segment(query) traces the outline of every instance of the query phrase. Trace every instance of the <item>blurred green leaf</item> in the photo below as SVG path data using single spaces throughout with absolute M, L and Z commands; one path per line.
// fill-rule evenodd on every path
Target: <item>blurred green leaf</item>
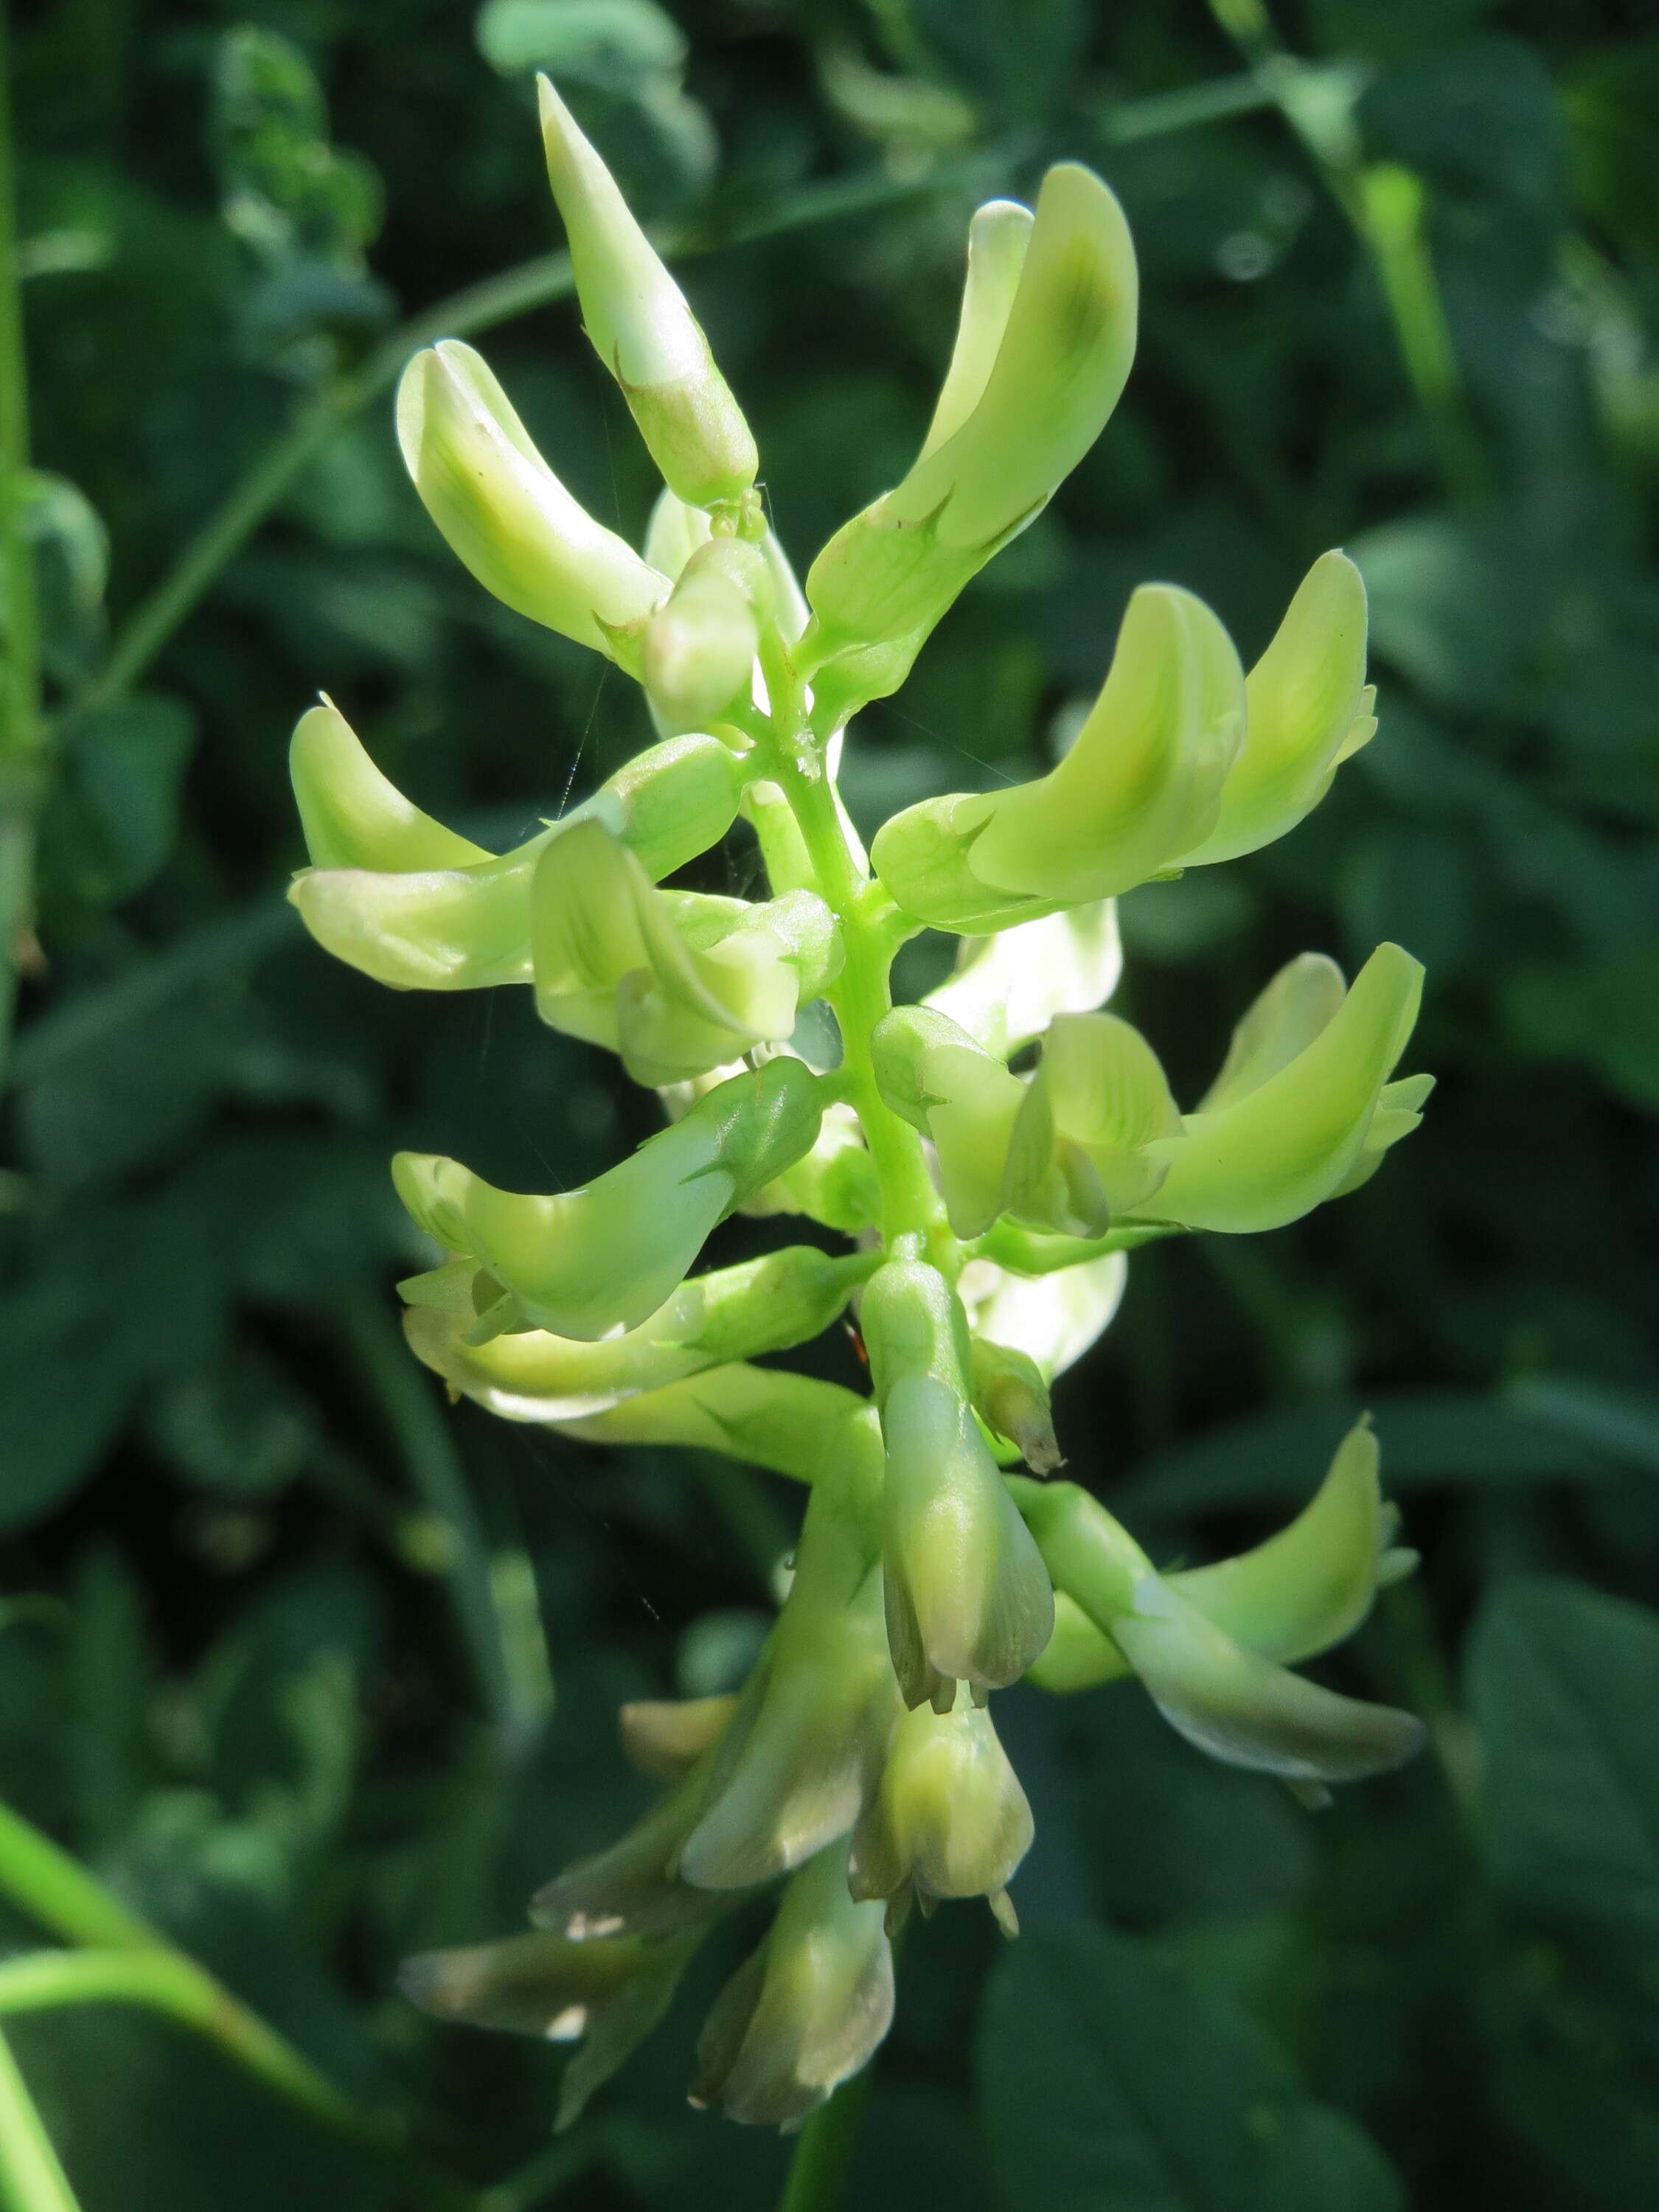
M 180 785 L 195 740 L 195 718 L 180 701 L 151 696 L 125 700 L 72 715 L 64 726 L 60 761 L 42 829 L 42 866 L 49 886 L 98 906 L 116 903 L 143 888 L 168 860 L 177 834 Z
M 1590 1936 L 1651 1982 L 1659 1970 L 1659 1762 L 1654 1753 L 1653 1716 L 1659 1705 L 1659 1618 L 1648 1609 L 1557 1577 L 1529 1577 L 1504 1584 L 1488 1601 L 1474 1631 L 1469 1656 L 1469 1694 L 1485 1755 L 1484 1845 L 1495 1880 L 1513 1902 L 1554 1929 Z
M 1385 2160 L 1353 2122 L 1308 2100 L 1284 2056 L 1249 2021 L 1206 1996 L 1132 1940 L 1087 1924 L 1059 1923 L 1033 1927 L 995 1967 L 988 1991 L 979 2042 L 980 2101 L 994 2160 L 1011 2212 L 1096 2212 L 1103 2205 L 1133 2205 L 1139 2212 L 1276 2212 L 1339 2204 L 1366 2212 L 1395 2212 L 1405 2194 Z

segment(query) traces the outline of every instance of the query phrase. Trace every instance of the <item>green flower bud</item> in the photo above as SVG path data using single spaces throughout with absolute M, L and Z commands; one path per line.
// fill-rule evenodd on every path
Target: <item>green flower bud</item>
M 888 1638 L 903 1699 L 912 1708 L 930 1698 L 938 1711 L 951 1709 L 957 1680 L 966 1680 L 976 1698 L 1018 1679 L 1044 1647 L 1053 1629 L 1052 1593 L 1047 1571 L 972 1417 L 968 1402 L 966 1328 L 960 1304 L 937 1270 L 918 1262 L 888 1261 L 871 1280 L 860 1309 L 884 1441 L 884 1564 Z
M 638 672 L 640 635 L 648 617 L 667 595 L 668 581 L 579 505 L 542 459 L 493 374 L 472 348 L 447 339 L 413 357 L 404 371 L 398 392 L 397 427 L 405 465 L 428 512 L 463 564 L 486 589 L 512 609 Z
M 621 1051 L 629 1073 L 644 1085 L 667 1085 L 733 1060 L 759 1042 L 782 1042 L 794 1031 L 802 999 L 815 995 L 833 978 L 842 962 L 839 924 L 816 894 L 798 890 L 764 905 L 655 890 L 636 860 L 595 821 L 568 832 L 538 866 L 531 893 L 530 926 L 539 1012 L 550 1026 Z
M 1127 1255 L 1115 1251 L 1037 1277 L 1018 1274 L 982 1259 L 970 1261 L 959 1281 L 958 1291 L 968 1307 L 975 1332 L 1013 1352 L 1025 1353 L 1050 1382 L 1076 1363 L 1095 1343 L 1115 1315 L 1127 1280 Z
M 564 2071 L 555 2125 L 561 2131 L 574 2124 L 593 2094 L 611 2078 L 662 2019 L 702 1932 L 700 1929 L 657 1943 L 629 1937 L 602 1943 L 574 1943 L 556 1936 L 538 1932 L 473 1947 L 424 1954 L 405 1961 L 398 1977 L 400 1989 L 416 2005 L 441 2020 L 521 2033 L 580 2047 Z
M 710 516 L 702 508 L 688 506 L 665 488 L 654 505 L 647 528 L 644 550 L 647 562 L 672 580 L 678 580 L 694 553 L 711 542 L 713 529 Z M 769 602 L 781 634 L 790 642 L 799 636 L 809 619 L 809 610 L 790 562 L 769 526 L 757 542 L 767 567 Z
M 362 869 L 380 872 L 464 868 L 491 860 L 488 852 L 417 810 L 379 770 L 333 702 L 324 693 L 319 704 L 302 715 L 293 733 L 289 757 L 290 776 L 309 858 L 315 867 Z
M 1185 866 L 1219 862 L 1254 851 L 1293 829 L 1323 799 L 1339 766 L 1369 742 L 1376 729 L 1374 688 L 1364 684 L 1367 613 L 1364 584 L 1355 565 L 1338 550 L 1322 555 L 1300 586 L 1275 636 L 1247 678 L 1245 734 L 1243 746 L 1223 788 L 1218 817 L 1205 840 L 1181 857 Z
M 960 1237 L 975 1237 L 989 1226 L 1003 1206 L 1004 1171 L 1012 1133 L 1026 1098 L 1026 1086 L 946 1017 L 922 1006 L 903 1006 L 886 1014 L 872 1034 L 872 1062 L 878 1086 L 889 1108 L 930 1138 L 936 1150 L 940 1185 L 952 1230 Z
M 1012 1442 L 1033 1474 L 1047 1475 L 1064 1463 L 1055 1436 L 1048 1381 L 1037 1362 L 1024 1352 L 976 1335 L 972 1343 L 973 1407 L 993 1433 Z
M 849 1829 L 872 1790 L 899 1707 L 885 1644 L 875 1507 L 867 1465 L 850 1465 L 815 1486 L 797 1553 L 794 1579 L 777 1624 L 714 1758 L 702 1809 L 678 1856 L 681 1878 L 703 1888 L 744 1887 L 800 1865 Z
M 826 1109 L 819 1137 L 813 1147 L 781 1177 L 756 1194 L 741 1210 L 757 1218 L 782 1213 L 799 1213 L 848 1236 L 858 1236 L 878 1224 L 880 1205 L 879 1184 L 856 1113 L 848 1105 L 836 1103 Z
M 1143 1217 L 1238 1234 L 1281 1226 L 1364 1176 L 1362 1157 L 1372 1136 L 1382 1146 L 1413 1128 L 1426 1087 L 1423 1079 L 1387 1084 L 1414 1024 L 1421 988 L 1422 966 L 1396 945 L 1386 943 L 1374 952 L 1340 1004 L 1305 1043 L 1296 1046 L 1329 1002 L 1328 980 L 1299 965 L 1296 980 L 1279 976 L 1242 1022 L 1219 1084 L 1222 1100 L 1185 1117 L 1180 1137 L 1156 1140 L 1151 1150 L 1170 1165 L 1158 1192 L 1138 1206 Z M 1379 1107 L 1389 1118 L 1376 1128 Z
M 574 1945 L 607 1949 L 618 1940 L 671 1937 L 690 1929 L 701 1930 L 741 1899 L 734 1893 L 712 1893 L 680 1880 L 675 1868 L 680 1847 L 696 1819 L 717 1747 L 712 1747 L 620 1838 L 605 1850 L 574 1861 L 534 1894 L 529 1914 L 535 1925 Z
M 1153 1148 L 1158 1140 L 1181 1137 L 1182 1122 L 1156 1055 L 1138 1032 L 1115 1015 L 1089 1013 L 1056 1016 L 1047 1034 L 1038 1069 L 1026 1091 L 1006 1164 L 1005 1202 L 1012 1213 L 1082 1237 L 1103 1234 L 1116 1217 L 1140 1207 L 1166 1178 L 1168 1166 Z
M 1133 249 L 1121 209 L 1108 188 L 1086 169 L 1066 163 L 1046 175 L 1012 300 L 1003 307 L 1012 227 L 999 217 L 989 228 L 1000 242 L 964 305 L 964 329 L 941 402 L 946 428 L 968 404 L 950 434 L 931 443 L 901 483 L 842 528 L 818 555 L 806 580 L 821 662 L 843 649 L 884 644 L 933 623 L 986 562 L 1032 520 L 1097 438 L 1122 390 L 1133 350 L 1137 289 Z
M 771 611 L 773 571 L 760 547 L 733 538 L 716 538 L 691 551 L 670 596 L 647 624 L 643 640 L 643 680 L 658 726 L 670 732 L 702 728 L 750 704 L 751 673 L 758 648 L 761 626 Z
M 456 1390 L 504 1419 L 550 1425 L 589 1417 L 634 1396 L 703 1370 L 811 1340 L 835 1321 L 872 1263 L 857 1255 L 836 1259 L 814 1247 L 797 1247 L 689 1279 L 640 1326 L 596 1342 L 575 1340 L 534 1329 L 470 1343 L 480 1296 L 486 1310 L 500 1293 L 492 1282 L 470 1269 L 465 1309 L 434 1307 L 423 1277 L 401 1287 L 412 1305 L 404 1320 L 405 1333 L 417 1357 Z
M 1142 1550 L 1099 1504 L 1070 1484 L 1019 1485 L 1019 1499 L 1059 1584 L 1127 1659 L 1168 1721 L 1198 1747 L 1224 1762 L 1274 1774 L 1293 1783 L 1320 1784 L 1355 1779 L 1398 1765 L 1421 1747 L 1423 1725 L 1407 1713 L 1338 1696 L 1244 1648 L 1208 1618 L 1171 1577 L 1159 1577 Z
M 855 1902 L 848 1887 L 848 1846 L 844 1842 L 829 1846 L 791 1880 L 766 1941 L 720 1994 L 700 2035 L 691 2102 L 702 2108 L 718 2102 L 728 2116 L 743 2123 L 793 2130 L 868 2062 L 891 2025 L 895 1997 L 892 1959 L 881 1904 Z
M 529 898 L 538 865 L 548 848 L 582 823 L 597 822 L 628 848 L 648 877 L 665 876 L 720 840 L 736 817 L 739 770 L 730 752 L 710 735 L 687 735 L 650 748 L 614 775 L 593 797 L 507 855 L 403 872 L 386 872 L 366 855 L 354 866 L 319 866 L 296 877 L 289 894 L 311 933 L 330 953 L 380 981 L 398 988 L 468 989 L 532 980 Z M 337 825 L 353 798 L 332 785 L 331 799 L 315 792 L 313 805 L 331 805 Z M 344 763 L 351 784 L 363 782 L 343 747 L 330 745 L 331 758 Z M 307 744 L 307 775 L 314 779 L 322 754 L 314 743 Z
M 648 1777 L 671 1784 L 679 1782 L 718 1741 L 730 1723 L 739 1700 L 734 1693 L 677 1701 L 632 1701 L 620 1707 L 618 1719 L 623 1751 L 636 1769 Z
M 393 1160 L 393 1176 L 399 1195 L 418 1224 L 452 1250 L 471 1257 L 502 1287 L 501 1328 L 525 1323 L 589 1342 L 647 1321 L 684 1279 L 709 1231 L 750 1193 L 772 1178 L 811 1144 L 820 1119 L 816 1080 L 799 1061 L 782 1058 L 723 1084 L 680 1122 L 643 1144 L 632 1157 L 580 1190 L 544 1197 L 501 1192 L 454 1161 L 404 1152 Z
M 1006 1059 L 1042 1035 L 1055 1015 L 1093 1011 L 1111 997 L 1121 975 L 1122 961 L 1115 901 L 1103 900 L 1009 927 L 998 933 L 961 939 L 956 972 L 927 996 L 924 1005 L 957 1023 L 981 1048 Z
M 1030 1805 L 985 1710 L 959 1690 L 955 1707 L 941 1714 L 925 1705 L 904 1716 L 894 1732 L 878 1791 L 861 1814 L 853 1835 L 848 1881 L 857 1899 L 889 1899 L 916 1893 L 924 1899 L 995 1895 L 1005 1889 L 1031 1844 L 1034 1830 Z
M 1069 752 L 1045 777 L 997 793 L 928 799 L 895 816 L 878 833 L 872 853 L 878 873 L 903 910 L 936 926 L 966 932 L 996 930 L 1073 903 L 1115 896 L 1168 869 L 1212 828 L 1243 729 L 1243 677 L 1231 641 L 1212 613 L 1195 596 L 1173 586 L 1157 585 L 1139 588 L 1128 603 L 1105 684 Z
M 1262 1657 L 1288 1666 L 1317 1655 L 1350 1635 L 1369 1613 L 1376 1590 L 1411 1570 L 1415 1555 L 1392 1547 L 1395 1516 L 1379 1495 L 1377 1445 L 1367 1419 L 1362 1419 L 1340 1445 L 1317 1493 L 1292 1523 L 1252 1551 L 1211 1566 L 1176 1571 L 1167 1577 L 1172 1588 L 1233 1640 Z M 1054 1692 L 1088 1688 L 1131 1672 L 1117 1645 L 1071 1599 L 1057 1594 L 1055 1636 L 1030 1675 L 1036 1686 Z
M 753 483 L 759 461 L 752 435 L 681 292 L 635 220 L 608 169 L 544 76 L 538 79 L 542 129 L 550 185 L 565 226 L 585 327 L 601 360 L 617 380 L 653 458 L 670 488 L 686 503 L 704 509 L 739 500 Z

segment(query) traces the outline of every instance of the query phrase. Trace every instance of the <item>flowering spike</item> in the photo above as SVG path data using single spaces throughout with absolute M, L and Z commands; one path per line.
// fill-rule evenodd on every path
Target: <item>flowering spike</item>
M 950 1709 L 955 1680 L 966 1680 L 977 1696 L 1017 1680 L 1045 1646 L 1052 1629 L 1052 1590 L 1041 1557 L 1011 1499 L 968 1406 L 966 1331 L 961 1305 L 937 1271 L 920 1262 L 890 1261 L 871 1279 L 860 1308 L 884 1439 L 884 1559 L 888 1640 L 906 1705 Z
M 398 392 L 397 425 L 405 465 L 428 512 L 463 563 L 485 588 L 512 609 L 638 672 L 640 635 L 647 618 L 667 594 L 668 582 L 615 534 L 593 520 L 566 489 L 537 450 L 492 372 L 472 348 L 446 339 L 414 357 L 404 370 Z
M 715 2002 L 699 2039 L 691 2102 L 702 2108 L 718 2101 L 728 2116 L 743 2122 L 793 2130 L 845 2080 L 865 2066 L 888 2031 L 895 2008 L 892 1958 L 881 1904 L 857 1902 L 848 1892 L 847 1843 L 826 1848 L 790 1881 L 771 1930 L 760 1949 L 733 1977 Z
M 740 500 L 753 483 L 759 461 L 752 435 L 680 290 L 634 218 L 609 171 L 545 76 L 538 79 L 543 137 L 550 185 L 567 231 L 576 288 L 587 333 L 605 367 L 615 376 L 650 452 L 669 487 L 690 506 L 707 509 Z

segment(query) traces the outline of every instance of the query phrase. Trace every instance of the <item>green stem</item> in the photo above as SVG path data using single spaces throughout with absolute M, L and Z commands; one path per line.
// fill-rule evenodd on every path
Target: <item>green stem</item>
M 33 560 L 27 533 L 27 478 L 29 459 L 27 378 L 16 231 L 15 121 L 11 97 L 8 12 L 0 0 L 0 621 L 3 621 L 5 663 L 0 672 L 0 1079 L 3 1076 L 14 1019 L 19 968 L 29 940 L 33 915 L 36 827 L 44 794 L 44 750 Z
M 1373 264 L 1405 373 L 1433 434 L 1443 479 L 1454 497 L 1473 497 L 1484 487 L 1486 466 L 1468 416 L 1460 368 L 1450 337 L 1425 228 L 1425 195 L 1420 179 L 1394 164 L 1367 164 L 1349 100 L 1332 100 L 1332 72 L 1305 64 L 1281 44 L 1264 0 L 1209 0 L 1212 13 L 1250 65 L 1257 80 L 1315 164 L 1322 179 Z
M 0 2204 L 6 2212 L 80 2212 L 77 2202 L 5 2036 L 0 2033 Z
M 495 1562 L 461 1468 L 453 1439 L 419 1370 L 409 1358 L 399 1333 L 378 1304 L 364 1299 L 341 1309 L 340 1321 L 400 1449 L 412 1486 L 428 1511 L 448 1530 L 453 1548 L 447 1577 L 455 1615 L 483 1696 L 506 1749 L 514 1756 L 532 1741 L 551 1708 L 550 1679 L 545 1648 L 534 1617 L 533 1580 L 529 1580 L 531 1619 L 526 1630 L 523 1606 L 512 1601 L 530 1574 L 510 1557 Z
M 867 2067 L 848 2081 L 809 2119 L 796 2142 L 778 2212 L 835 2212 L 842 2200 L 869 2094 L 871 2069 Z
M 120 1949 L 158 1951 L 168 1948 L 163 1937 L 114 1897 L 68 1853 L 7 1807 L 0 1803 L 0 1890 L 35 1922 L 68 1942 Z

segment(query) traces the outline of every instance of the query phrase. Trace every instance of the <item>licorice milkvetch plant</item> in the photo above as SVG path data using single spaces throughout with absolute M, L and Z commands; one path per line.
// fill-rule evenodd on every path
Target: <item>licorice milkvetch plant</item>
M 518 849 L 494 855 L 421 813 L 386 781 L 326 700 L 298 724 L 292 771 L 311 860 L 291 896 L 322 946 L 396 988 L 530 988 L 549 1026 L 608 1049 L 665 1103 L 665 1128 L 587 1186 L 542 1196 L 498 1189 L 453 1158 L 400 1154 L 396 1188 L 443 1259 L 402 1285 L 410 1346 L 450 1388 L 504 1417 L 602 1440 L 683 1444 L 734 1455 L 810 1486 L 787 1597 L 750 1678 L 736 1695 L 623 1709 L 623 1747 L 662 1788 L 651 1811 L 608 1850 L 564 1869 L 532 1902 L 532 1932 L 410 1961 L 404 1987 L 434 2014 L 572 2041 L 559 2117 L 568 2122 L 659 2018 L 691 1954 L 720 1917 L 781 1885 L 770 1933 L 720 1996 L 698 2040 L 693 2096 L 742 2120 L 793 2127 L 872 2056 L 894 2008 L 891 1936 L 910 1904 L 981 1895 L 1012 1936 L 1007 1887 L 1032 1838 L 1031 1810 L 994 1730 L 990 1694 L 1024 1678 L 1064 1692 L 1133 1674 L 1191 1743 L 1310 1796 L 1398 1765 L 1421 1741 L 1412 1716 L 1344 1698 L 1288 1670 L 1346 1635 L 1413 1555 L 1395 1548 L 1370 1431 L 1355 1429 L 1299 1519 L 1228 1563 L 1164 1574 L 1095 1498 L 1062 1481 L 1048 1389 L 1110 1321 L 1133 1245 L 1182 1231 L 1265 1231 L 1358 1187 L 1417 1123 L 1430 1079 L 1395 1076 L 1420 994 L 1419 963 L 1385 943 L 1350 982 L 1321 954 L 1293 959 L 1243 1014 L 1215 1082 L 1183 1111 L 1149 1042 L 1103 1005 L 1117 981 L 1116 895 L 1249 852 L 1296 827 L 1373 729 L 1361 579 L 1340 552 L 1318 559 L 1249 672 L 1214 614 L 1182 588 L 1148 584 L 1130 599 L 1098 698 L 1058 766 L 1010 789 L 930 799 L 888 821 L 866 858 L 836 789 L 842 732 L 858 708 L 895 690 L 963 586 L 1038 514 L 1106 423 L 1133 354 L 1138 280 L 1123 213 L 1098 177 L 1069 163 L 1048 173 L 1033 210 L 998 200 L 973 218 L 957 337 L 928 434 L 908 475 L 837 532 L 798 585 L 757 494 L 757 447 L 687 303 L 556 93 L 542 85 L 542 127 L 586 324 L 665 482 L 641 552 L 588 516 L 560 483 L 477 353 L 444 341 L 409 362 L 397 405 L 404 459 L 430 516 L 478 581 L 510 607 L 605 656 L 642 684 L 661 740 Z M 840 1257 L 812 1241 L 694 1275 L 709 1232 L 732 1213 L 799 1216 L 851 1241 Z M 772 895 L 752 902 L 671 886 L 742 817 L 753 827 Z M 873 1395 L 753 1363 L 811 1338 L 855 1316 Z M 960 936 L 956 972 L 921 1005 L 892 1006 L 892 958 L 924 927 Z M 792 1042 L 818 998 L 839 1026 L 839 1064 L 824 1068 Z

